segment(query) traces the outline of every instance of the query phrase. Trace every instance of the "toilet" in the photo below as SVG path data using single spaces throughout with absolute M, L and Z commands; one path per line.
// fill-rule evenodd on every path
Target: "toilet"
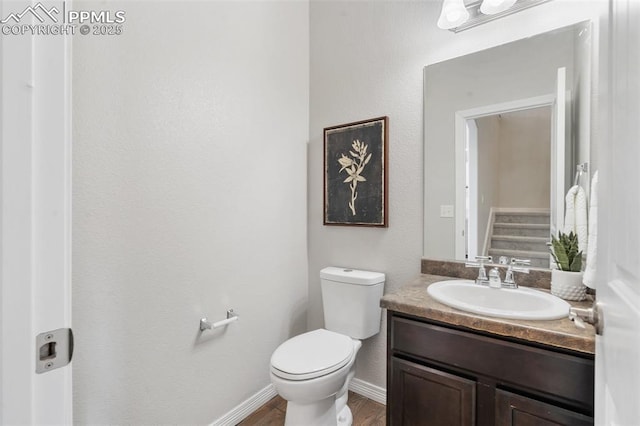
M 335 267 L 327 267 L 320 271 L 325 327 L 296 336 L 282 343 L 274 352 L 271 358 L 270 371 L 271 381 L 279 395 L 287 401 L 285 426 L 343 425 L 348 426 L 352 424 L 352 415 L 347 403 L 349 382 L 354 377 L 356 356 L 362 344 L 361 340 L 379 333 L 381 325 L 381 310 L 379 306 L 386 276 L 382 273 Z

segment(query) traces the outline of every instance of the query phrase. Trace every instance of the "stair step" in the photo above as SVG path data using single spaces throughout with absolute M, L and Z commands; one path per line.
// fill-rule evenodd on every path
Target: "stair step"
M 530 236 L 531 237 L 541 237 L 550 238 L 550 226 L 547 224 L 515 223 L 499 223 L 495 222 L 493 226 L 494 235 Z
M 507 250 L 503 249 L 496 249 L 490 248 L 487 253 L 496 260 L 501 256 L 505 256 L 509 258 L 515 257 L 521 259 L 527 259 L 531 260 L 531 266 L 539 268 L 549 268 L 549 258 L 550 256 L 548 251 L 541 252 L 539 251 Z
M 546 237 L 510 236 L 512 235 L 494 235 L 491 240 L 490 248 L 521 251 L 544 252 L 547 250 L 547 243 L 550 239 Z
M 516 223 L 539 224 L 544 224 L 549 225 L 550 222 L 550 218 L 549 214 L 518 213 L 495 213 L 495 223 Z

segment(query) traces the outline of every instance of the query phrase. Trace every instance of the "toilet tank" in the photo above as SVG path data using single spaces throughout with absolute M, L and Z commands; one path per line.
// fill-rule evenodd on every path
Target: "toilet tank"
M 358 339 L 364 339 L 379 333 L 381 325 L 381 315 L 380 300 L 383 294 L 385 275 L 381 273 L 336 267 L 327 267 L 320 271 L 324 316 L 326 329 Z

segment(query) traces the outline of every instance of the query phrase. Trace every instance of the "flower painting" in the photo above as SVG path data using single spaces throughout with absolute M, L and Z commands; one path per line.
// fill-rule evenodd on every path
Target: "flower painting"
M 387 226 L 387 151 L 387 117 L 380 118 L 326 128 L 324 130 L 324 170 L 325 174 L 324 185 L 324 225 L 335 225 Z
M 351 191 L 351 199 L 348 204 L 351 211 L 354 216 L 356 215 L 355 203 L 357 198 L 357 194 L 356 190 L 358 182 L 365 182 L 366 178 L 362 174 L 366 165 L 370 160 L 372 155 L 370 152 L 367 156 L 367 145 L 356 139 L 352 144 L 352 149 L 349 153 L 353 159 L 343 154 L 339 160 L 338 158 L 338 163 L 342 166 L 340 170 L 341 171 L 345 170 L 349 176 L 342 182 L 348 183 Z

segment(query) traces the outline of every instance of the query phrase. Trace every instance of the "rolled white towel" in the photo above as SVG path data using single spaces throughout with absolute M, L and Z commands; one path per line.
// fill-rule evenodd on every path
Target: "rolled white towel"
M 597 198 L 598 176 L 598 171 L 596 171 L 592 178 L 591 185 L 589 213 L 588 247 L 587 252 L 586 265 L 583 277 L 583 283 L 588 287 L 595 290 L 596 284 L 597 244 L 597 206 L 598 202 Z
M 578 243 L 579 249 L 585 253 L 587 249 L 588 243 L 587 205 L 586 194 L 583 188 L 579 184 L 570 188 L 565 198 L 565 204 L 566 208 L 565 215 L 565 220 L 563 232 L 567 234 L 573 231 L 578 237 Z
M 575 231 L 575 194 L 577 193 L 579 186 L 575 185 L 569 189 L 565 197 L 565 214 L 563 232 L 567 234 Z

